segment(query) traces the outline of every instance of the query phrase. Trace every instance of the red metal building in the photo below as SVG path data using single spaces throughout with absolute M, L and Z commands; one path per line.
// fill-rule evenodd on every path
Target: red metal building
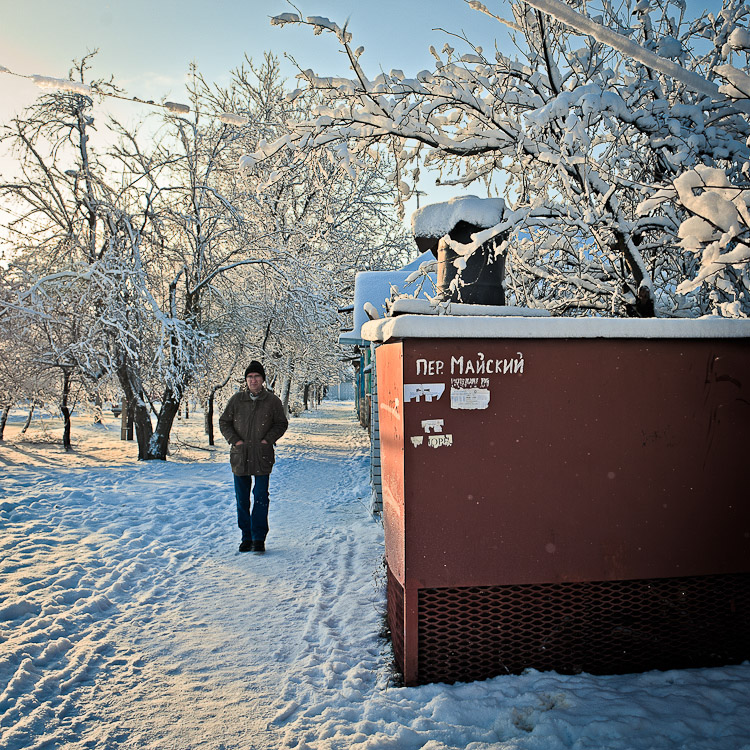
M 480 679 L 530 668 L 608 673 L 727 664 L 750 658 L 750 491 L 746 472 L 750 421 L 750 323 L 746 321 L 612 320 L 404 315 L 364 325 L 363 336 L 378 341 L 377 362 L 389 618 L 396 656 L 407 684 Z

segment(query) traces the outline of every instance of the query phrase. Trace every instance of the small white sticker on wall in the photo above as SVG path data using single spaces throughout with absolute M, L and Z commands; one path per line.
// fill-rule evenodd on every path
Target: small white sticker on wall
M 428 446 L 432 448 L 447 447 L 451 447 L 453 444 L 453 434 L 443 434 L 441 435 L 429 435 L 427 439 L 428 441 Z
M 430 419 L 428 420 L 422 420 L 421 424 L 423 429 L 426 434 L 433 433 L 443 433 L 444 419 Z
M 490 393 L 489 389 L 477 388 L 455 388 L 451 387 L 451 409 L 474 410 L 487 409 L 490 402 Z
M 430 402 L 439 400 L 443 394 L 446 387 L 444 383 L 435 383 L 431 384 L 404 384 L 404 402 L 419 402 L 423 401 Z
M 424 436 L 420 435 L 421 436 L 414 436 L 410 438 L 410 439 L 412 443 L 415 448 L 420 446 L 423 444 L 424 440 Z

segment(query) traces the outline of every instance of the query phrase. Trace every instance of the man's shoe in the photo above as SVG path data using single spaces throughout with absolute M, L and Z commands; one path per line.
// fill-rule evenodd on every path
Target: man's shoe
M 252 551 L 255 552 L 261 553 L 265 552 L 265 545 L 263 540 L 254 540 L 252 543 Z
M 253 546 L 253 542 L 250 540 L 243 540 L 239 546 L 239 552 L 248 552 L 253 551 L 254 547 Z

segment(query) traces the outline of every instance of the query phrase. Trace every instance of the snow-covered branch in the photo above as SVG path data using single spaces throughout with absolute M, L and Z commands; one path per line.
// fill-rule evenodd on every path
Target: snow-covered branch
M 358 171 L 365 155 L 392 152 L 402 200 L 412 195 L 427 168 L 441 184 L 469 187 L 481 180 L 503 193 L 510 211 L 502 221 L 460 250 L 461 258 L 476 249 L 483 238 L 511 233 L 509 242 L 523 244 L 525 234 L 536 225 L 545 233 L 545 245 L 557 249 L 536 259 L 550 271 L 542 285 L 529 279 L 528 288 L 555 297 L 555 263 L 565 278 L 608 275 L 607 290 L 615 289 L 615 307 L 595 289 L 580 283 L 582 310 L 608 307 L 616 314 L 649 314 L 655 307 L 662 314 L 704 313 L 713 308 L 711 300 L 697 293 L 687 303 L 676 291 L 687 276 L 694 278 L 695 258 L 687 259 L 677 229 L 686 206 L 662 201 L 655 215 L 636 212 L 638 205 L 684 172 L 700 164 L 724 164 L 737 172 L 749 157 L 747 103 L 736 99 L 750 89 L 737 66 L 715 64 L 745 46 L 747 10 L 738 2 L 727 0 L 723 13 L 690 19 L 669 0 L 638 4 L 632 16 L 608 4 L 599 18 L 589 19 L 578 7 L 555 0 L 513 3 L 512 33 L 523 59 L 512 59 L 496 48 L 491 57 L 456 34 L 450 35 L 469 49 L 457 50 L 447 43 L 439 53 L 432 46 L 435 68 L 408 75 L 398 69 L 368 77 L 361 64 L 362 52 L 337 23 L 316 23 L 299 13 L 278 17 L 275 23 L 307 25 L 336 36 L 355 73 L 353 77 L 322 76 L 311 70 L 300 70 L 301 92 L 321 99 L 314 112 L 276 140 L 263 143 L 242 162 L 251 170 L 260 170 L 265 161 L 287 159 L 287 169 L 294 169 L 317 149 L 337 154 L 343 169 Z M 571 236 L 580 244 L 577 263 L 563 262 Z M 470 8 L 501 21 L 480 2 L 470 0 Z M 717 86 L 717 75 L 732 83 L 733 92 Z M 715 54 L 699 53 L 709 39 L 715 43 Z M 599 271 L 600 258 L 607 258 L 606 269 Z M 276 169 L 268 185 L 284 173 Z M 705 283 L 716 275 L 700 275 Z

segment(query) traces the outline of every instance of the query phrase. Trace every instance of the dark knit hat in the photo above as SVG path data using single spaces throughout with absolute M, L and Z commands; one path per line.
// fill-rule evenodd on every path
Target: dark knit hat
M 265 382 L 266 379 L 266 374 L 263 365 L 259 362 L 253 359 L 248 366 L 245 371 L 245 379 L 250 373 L 260 374 Z

